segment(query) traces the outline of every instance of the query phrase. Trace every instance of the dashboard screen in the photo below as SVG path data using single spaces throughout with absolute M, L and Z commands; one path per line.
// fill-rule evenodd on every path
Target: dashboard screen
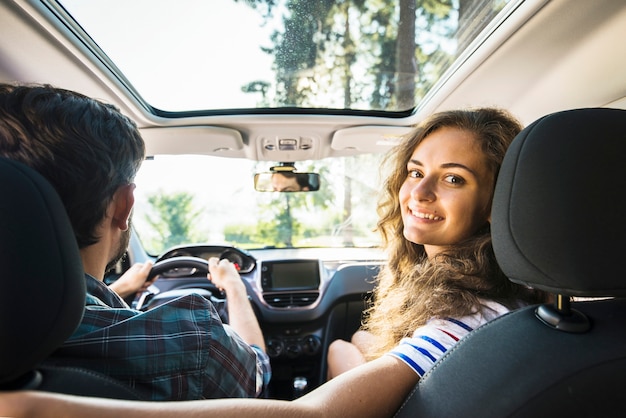
M 265 291 L 296 290 L 305 289 L 317 289 L 320 283 L 319 264 L 317 260 L 291 260 L 293 261 L 270 262 L 264 263 L 262 267 L 262 286 Z

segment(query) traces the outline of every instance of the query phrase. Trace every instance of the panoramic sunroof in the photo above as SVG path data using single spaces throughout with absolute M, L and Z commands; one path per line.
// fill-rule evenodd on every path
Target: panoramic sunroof
M 349 109 L 397 112 L 412 109 L 449 68 L 455 60 L 506 6 L 507 0 L 345 0 L 341 1 L 259 0 L 62 0 L 61 4 L 119 69 L 147 103 L 157 109 L 170 112 L 226 109 L 299 107 L 325 109 Z

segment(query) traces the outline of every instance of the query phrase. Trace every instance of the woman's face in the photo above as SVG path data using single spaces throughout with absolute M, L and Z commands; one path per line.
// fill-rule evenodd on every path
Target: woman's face
M 403 233 L 406 239 L 414 243 L 424 245 L 427 255 L 431 257 L 445 248 L 471 236 L 489 220 L 494 183 L 493 176 L 486 164 L 485 157 L 472 134 L 456 128 L 443 127 L 428 135 L 415 149 L 407 165 L 408 174 L 399 192 L 399 196 L 404 227 Z

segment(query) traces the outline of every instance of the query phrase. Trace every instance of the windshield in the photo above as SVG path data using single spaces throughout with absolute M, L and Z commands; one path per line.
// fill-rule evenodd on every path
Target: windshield
M 136 201 L 133 218 L 134 227 L 147 251 L 153 255 L 159 255 L 171 246 L 193 243 L 227 244 L 246 249 L 273 247 L 314 247 L 377 246 L 379 241 L 378 233 L 374 231 L 377 218 L 376 205 L 380 190 L 380 174 L 378 169 L 382 155 L 367 155 L 296 162 L 298 171 L 320 173 L 320 189 L 315 192 L 256 192 L 254 186 L 254 172 L 269 170 L 271 163 L 257 163 L 251 160 L 191 155 L 171 156 L 157 156 L 144 162 L 136 178 Z

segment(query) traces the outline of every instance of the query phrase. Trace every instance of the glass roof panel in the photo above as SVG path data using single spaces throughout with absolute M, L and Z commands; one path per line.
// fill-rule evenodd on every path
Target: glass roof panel
M 411 110 L 452 65 L 455 60 L 507 5 L 506 0 L 178 0 L 63 0 L 59 2 L 112 61 L 148 104 L 158 109 L 170 112 L 223 109 L 300 107 L 324 109 L 355 109 L 393 112 Z

